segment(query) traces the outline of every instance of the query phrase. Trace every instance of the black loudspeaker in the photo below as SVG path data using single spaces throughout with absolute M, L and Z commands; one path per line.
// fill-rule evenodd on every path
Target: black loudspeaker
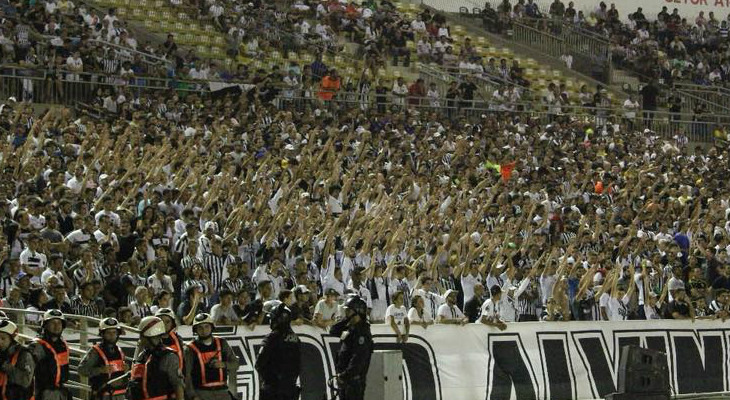
M 621 354 L 618 379 L 618 392 L 622 394 L 642 394 L 663 395 L 668 399 L 671 391 L 669 380 L 669 372 L 667 362 L 666 354 L 658 351 L 641 348 L 637 346 L 625 346 L 621 348 Z

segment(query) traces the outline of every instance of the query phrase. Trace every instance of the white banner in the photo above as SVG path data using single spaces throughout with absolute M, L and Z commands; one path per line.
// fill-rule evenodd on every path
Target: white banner
M 476 323 L 465 326 L 437 325 L 426 329 L 414 326 L 407 344 L 397 344 L 391 328 L 384 325 L 371 326 L 376 350 L 403 350 L 404 400 L 501 400 L 598 399 L 617 391 L 620 347 L 634 344 L 666 353 L 672 394 L 730 392 L 730 322 L 706 321 L 694 322 L 663 320 L 658 321 L 535 323 L 511 323 L 505 332 Z M 301 383 L 303 400 L 322 400 L 324 392 L 333 397 L 325 382 L 333 375 L 339 339 L 320 329 L 309 327 L 297 327 L 301 342 L 302 366 Z M 258 400 L 258 376 L 254 368 L 256 355 L 263 339 L 269 332 L 268 327 L 260 326 L 253 330 L 238 326 L 217 328 L 215 334 L 226 339 L 240 359 L 240 367 L 237 373 L 239 392 L 244 400 Z M 191 327 L 181 327 L 179 332 L 186 341 L 192 338 Z M 125 336 L 126 344 L 134 343 L 137 337 Z M 78 336 L 68 335 L 69 342 L 78 341 Z M 131 355 L 134 349 L 124 349 Z
M 655 20 L 662 8 L 666 6 L 670 14 L 674 8 L 678 9 L 680 15 L 693 25 L 695 19 L 701 10 L 707 19 L 709 12 L 714 12 L 716 20 L 724 20 L 730 12 L 730 0 L 647 0 L 639 2 L 631 0 L 612 0 L 605 2 L 609 7 L 611 3 L 616 4 L 621 20 L 626 21 L 627 15 L 636 11 L 638 7 L 642 7 L 645 17 L 650 20 Z M 484 9 L 485 1 L 467 0 L 423 0 L 423 4 L 447 12 L 459 12 L 461 7 L 466 7 L 470 14 L 474 8 Z M 576 10 L 583 11 L 586 17 L 598 7 L 599 0 L 562 0 L 566 7 L 569 1 L 573 1 Z M 548 12 L 551 0 L 535 0 L 535 2 L 544 13 Z M 488 2 L 495 8 L 501 1 L 494 0 Z M 516 1 L 510 1 L 514 7 Z
M 712 321 L 691 322 L 664 320 L 659 321 L 536 323 L 512 323 L 505 332 L 477 324 L 462 326 L 437 325 L 428 328 L 412 327 L 409 342 L 404 345 L 397 344 L 390 328 L 384 325 L 372 325 L 372 331 L 377 349 L 403 349 L 405 400 L 502 399 L 597 399 L 616 391 L 621 346 L 633 344 L 667 353 L 670 384 L 674 394 L 729 391 L 730 324 Z M 302 341 L 302 399 L 321 400 L 326 387 L 326 380 L 333 374 L 338 338 L 327 335 L 323 330 L 309 327 L 296 328 Z M 241 367 L 238 372 L 239 390 L 245 400 L 258 399 L 257 375 L 253 367 L 260 342 L 269 330 L 263 326 L 251 331 L 242 327 L 224 327 L 217 329 L 218 334 L 229 341 L 241 359 Z M 190 327 L 182 327 L 181 334 L 186 338 L 191 337 Z

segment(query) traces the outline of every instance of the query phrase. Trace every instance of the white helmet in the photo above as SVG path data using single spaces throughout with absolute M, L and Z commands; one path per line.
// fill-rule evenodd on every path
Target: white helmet
M 155 314 L 156 317 L 160 317 L 165 316 L 171 319 L 173 323 L 173 327 L 177 325 L 175 317 L 175 315 L 171 309 L 169 308 L 160 308 Z
M 109 329 L 117 329 L 115 330 L 120 331 L 122 330 L 120 324 L 117 319 L 110 317 L 104 319 L 100 321 L 99 326 L 99 332 L 100 334 Z
M 195 316 L 192 326 L 194 330 L 197 325 L 205 324 L 209 324 L 213 327 L 215 326 L 214 322 L 210 314 L 206 313 L 200 313 Z
M 64 315 L 60 310 L 56 309 L 50 309 L 44 313 L 42 322 L 44 326 L 47 321 L 49 321 L 55 319 L 61 320 L 64 328 L 66 327 L 66 320 Z
M 6 333 L 6 334 L 10 335 L 11 338 L 15 338 L 18 332 L 18 329 L 15 323 L 7 319 L 2 319 L 4 320 L 0 320 L 0 332 Z
M 7 315 L 4 311 L 0 310 L 0 320 L 5 320 L 9 319 Z
M 164 322 L 160 318 L 153 316 L 149 316 L 144 318 L 140 321 L 139 328 L 141 338 L 142 337 L 155 337 L 160 336 L 167 333 L 165 327 Z

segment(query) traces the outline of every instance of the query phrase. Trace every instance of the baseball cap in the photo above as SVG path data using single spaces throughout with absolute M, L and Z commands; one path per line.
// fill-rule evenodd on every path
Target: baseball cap
M 453 289 L 448 289 L 444 294 L 444 298 L 448 298 L 451 294 L 457 294 L 457 296 L 459 292 L 458 291 Z
M 325 295 L 328 296 L 329 296 L 331 295 L 340 297 L 340 293 L 336 290 L 334 288 L 330 288 L 325 291 Z
M 293 292 L 297 294 L 305 294 L 310 293 L 310 290 L 304 285 L 299 285 L 294 288 Z M 330 289 L 333 290 L 335 289 Z

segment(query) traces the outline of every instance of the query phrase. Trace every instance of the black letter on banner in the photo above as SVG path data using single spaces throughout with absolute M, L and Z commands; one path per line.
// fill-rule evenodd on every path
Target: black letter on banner
M 681 369 L 677 374 L 678 394 L 692 393 L 723 392 L 723 357 L 721 337 L 717 336 L 709 336 L 701 337 L 704 347 L 704 367 L 699 349 L 693 337 L 674 336 L 673 338 L 676 354 L 675 361 L 681 365 Z
M 542 346 L 544 351 L 545 363 L 548 384 L 550 388 L 550 398 L 557 399 L 573 399 L 573 389 L 571 379 L 571 371 L 569 370 L 566 349 L 566 344 L 564 340 L 542 340 Z
M 324 372 L 329 369 L 324 365 L 321 349 L 309 343 L 301 342 L 300 350 L 302 362 L 300 376 L 300 386 L 302 387 L 301 400 L 322 400 L 322 394 L 326 392 L 326 386 L 327 378 Z
M 411 385 L 412 398 L 422 400 L 437 400 L 436 390 L 437 390 L 434 378 L 432 362 L 428 350 L 421 345 L 417 343 L 395 344 L 397 343 L 375 343 L 374 350 L 398 350 L 402 351 L 402 357 L 407 366 Z
M 615 385 L 613 379 L 613 372 L 607 359 L 608 355 L 599 338 L 594 337 L 590 338 L 580 338 L 578 341 L 587 359 L 587 363 L 590 369 L 589 373 L 594 381 L 600 397 L 602 398 L 611 393 L 616 391 Z
M 531 377 L 531 372 L 528 367 L 525 359 L 524 359 L 516 341 L 494 341 L 491 345 L 491 349 L 493 361 L 493 370 L 487 373 L 492 375 L 488 386 L 491 386 L 491 395 L 488 395 L 487 400 L 508 400 L 511 398 L 512 386 L 514 384 L 517 399 L 524 400 L 533 400 L 537 398 Z

